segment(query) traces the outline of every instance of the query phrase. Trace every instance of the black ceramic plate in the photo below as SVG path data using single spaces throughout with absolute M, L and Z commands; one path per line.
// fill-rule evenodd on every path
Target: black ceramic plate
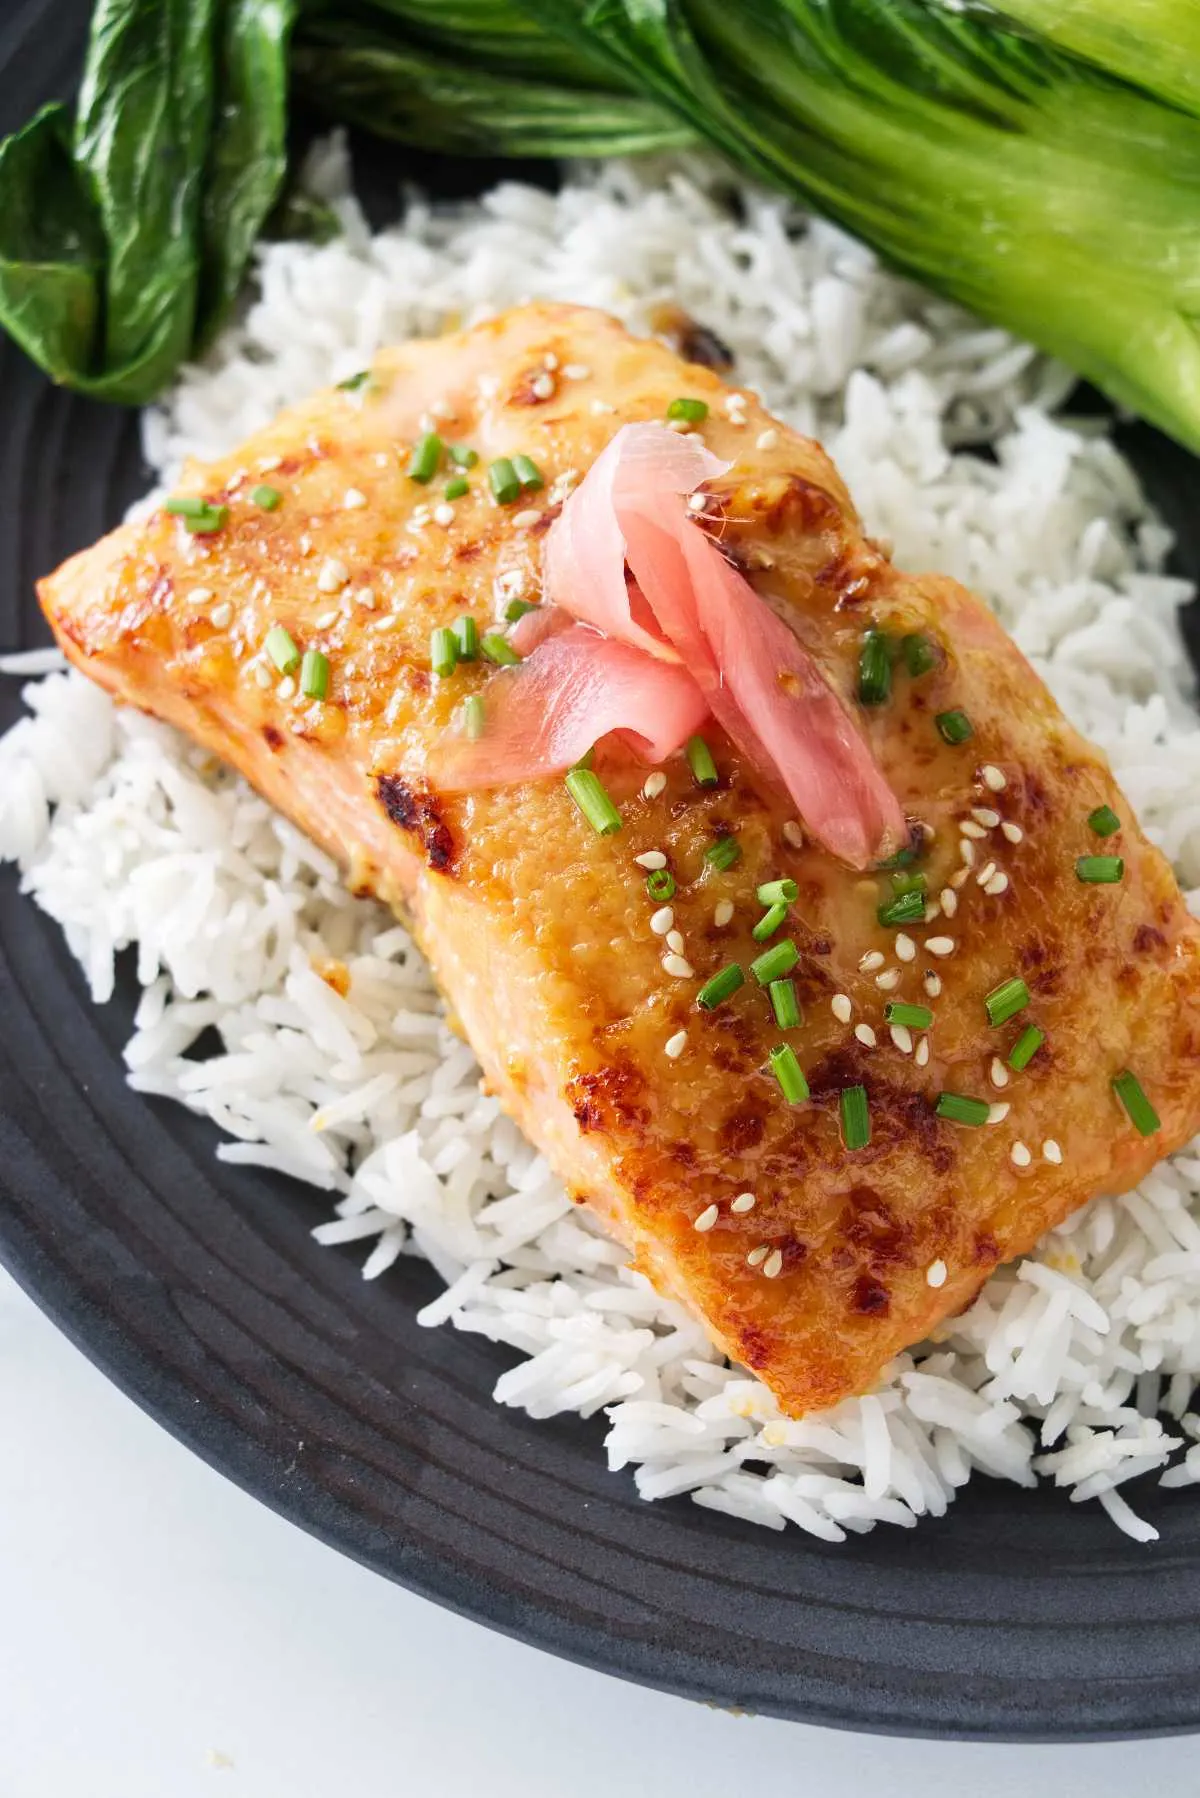
M 299 1185 L 216 1163 L 211 1126 L 125 1089 L 119 1050 L 130 1023 L 132 992 L 95 1010 L 58 932 L 4 877 L 0 887 L 0 1255 L 30 1293 L 112 1378 L 195 1451 L 289 1518 L 378 1571 L 483 1622 L 573 1659 L 683 1694 L 758 1711 L 865 1729 L 1032 1739 L 1097 1737 L 1200 1726 L 1200 1500 L 1147 1487 L 1136 1498 L 1163 1534 L 1149 1549 L 1122 1538 L 1097 1509 L 975 1480 L 946 1519 L 828 1547 L 793 1531 L 779 1537 L 679 1502 L 644 1506 L 627 1477 L 604 1472 L 600 1421 L 535 1423 L 488 1399 L 506 1355 L 478 1338 L 418 1329 L 413 1314 L 438 1285 L 430 1270 L 408 1260 L 375 1285 L 360 1281 L 358 1252 L 318 1249 L 307 1234 L 324 1207 Z M 43 642 L 32 579 L 111 524 L 143 484 L 134 417 L 55 393 L 7 344 L 0 351 L 0 650 Z M 29 0 L 0 23 L 0 129 L 9 130 L 42 98 L 70 91 L 87 7 Z M 1156 498 L 1183 525 L 1190 463 L 1145 431 L 1131 439 Z M 487 171 L 441 166 L 437 179 L 470 188 Z M 0 726 L 18 713 L 15 683 L 2 684 Z M 1183 564 L 1200 569 L 1200 543 L 1185 542 Z M 406 163 L 384 164 L 386 193 Z

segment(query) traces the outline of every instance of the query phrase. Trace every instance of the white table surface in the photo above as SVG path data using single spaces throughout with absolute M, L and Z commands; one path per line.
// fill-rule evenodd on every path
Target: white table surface
M 1198 1791 L 1197 1744 L 1191 1739 L 1067 1748 L 902 1742 L 726 1714 L 609 1679 L 508 1641 L 384 1582 L 284 1522 L 195 1459 L 106 1382 L 0 1273 L 0 1798 L 449 1798 L 732 1798 L 749 1790 L 768 1798 L 935 1798 L 951 1793 L 976 1798 L 1140 1798 L 1144 1791 Z

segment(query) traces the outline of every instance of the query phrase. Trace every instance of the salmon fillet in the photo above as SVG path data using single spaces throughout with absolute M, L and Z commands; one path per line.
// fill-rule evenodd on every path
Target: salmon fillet
M 659 1290 L 690 1305 L 725 1352 L 763 1378 L 788 1413 L 801 1414 L 870 1387 L 890 1357 L 970 1302 L 986 1276 L 1097 1192 L 1120 1193 L 1200 1127 L 1200 937 L 1163 856 L 1146 841 L 1100 753 L 1079 737 L 983 604 L 949 579 L 901 574 L 867 537 L 827 456 L 709 371 L 589 310 L 546 304 L 511 312 L 468 332 L 383 352 L 357 387 L 319 393 L 214 465 L 189 469 L 179 491 L 228 511 L 209 532 L 161 509 L 76 556 L 40 584 L 41 602 L 69 659 L 120 698 L 165 718 L 225 759 L 343 863 L 354 891 L 379 895 L 408 919 L 490 1086 L 580 1200 L 590 1203 Z M 679 395 L 707 402 L 703 441 L 733 467 L 710 487 L 703 525 L 796 633 L 850 706 L 913 826 L 908 867 L 856 874 L 807 840 L 786 799 L 711 728 L 719 784 L 701 787 L 681 754 L 654 779 L 615 738 L 601 744 L 595 765 L 622 816 L 616 834 L 596 835 L 557 777 L 451 796 L 430 782 L 432 750 L 499 672 L 481 658 L 440 679 L 430 672 L 430 632 L 469 614 L 493 630 L 513 597 L 538 600 L 543 539 L 569 491 L 625 422 L 663 419 Z M 790 940 L 803 1023 L 784 1034 L 754 976 L 711 1013 L 696 1005 L 703 982 Z M 857 705 L 860 657 L 868 628 L 932 645 L 932 665 L 913 675 L 899 659 L 886 703 Z M 412 444 L 431 426 L 480 455 L 465 496 L 443 500 L 448 465 L 427 485 L 406 475 Z M 307 699 L 263 647 L 274 626 L 329 658 L 328 695 Z M 485 464 L 520 453 L 534 458 L 546 484 L 503 506 L 490 495 Z M 675 876 L 672 949 L 652 928 L 645 855 Z M 757 943 L 758 885 L 791 879 L 799 893 L 781 930 Z M 931 916 L 899 927 L 878 917 L 914 871 L 924 875 Z M 789 1104 L 768 1059 L 786 1039 L 806 1076 L 809 1098 Z M 984 998 L 1007 981 L 1024 981 L 1029 1003 L 997 1025 Z M 1132 1119 L 1112 1083 L 1130 1070 L 1161 1120 Z M 1110 885 L 1079 878 L 1079 857 L 1119 855 L 1124 874 Z M 987 1124 L 938 1114 L 944 1092 L 989 1104 Z M 721 835 L 735 835 L 741 859 L 722 869 L 704 856 Z M 1044 1037 L 1019 1072 L 1006 1061 L 1031 1025 Z M 888 1023 L 895 1003 L 929 1008 L 930 1026 Z M 865 1090 L 870 1141 L 854 1145 L 854 1088 Z M 1103 840 L 1088 820 L 1103 805 L 1121 821 Z

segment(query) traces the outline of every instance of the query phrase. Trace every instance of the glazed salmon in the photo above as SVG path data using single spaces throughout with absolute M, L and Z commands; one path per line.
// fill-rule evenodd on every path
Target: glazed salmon
M 115 694 L 170 721 L 225 758 L 342 862 L 355 891 L 377 894 L 408 918 L 493 1092 L 659 1289 L 689 1304 L 725 1352 L 760 1375 L 793 1415 L 869 1388 L 891 1356 L 968 1303 L 988 1274 L 1097 1192 L 1123 1191 L 1200 1126 L 1200 939 L 1165 860 L 1146 840 L 1101 755 L 1078 736 L 982 603 L 950 580 L 901 574 L 865 535 L 839 477 L 819 447 L 770 418 L 752 396 L 586 309 L 534 305 L 460 334 L 383 352 L 359 383 L 318 394 L 216 464 L 189 469 L 172 506 L 115 532 L 41 583 L 42 604 L 68 657 Z M 690 429 L 726 467 L 693 498 L 694 528 L 796 637 L 898 802 L 906 835 L 885 866 L 856 869 L 816 843 L 786 792 L 709 717 L 688 749 L 649 766 L 645 740 L 605 730 L 590 774 L 617 819 L 585 816 L 560 770 L 512 785 L 439 786 L 434 772 L 466 732 L 486 752 L 488 704 L 534 670 L 513 662 L 511 613 L 541 600 L 546 537 L 619 429 L 648 421 Z

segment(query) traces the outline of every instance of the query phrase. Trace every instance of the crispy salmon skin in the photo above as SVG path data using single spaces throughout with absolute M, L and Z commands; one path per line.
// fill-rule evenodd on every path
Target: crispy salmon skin
M 117 696 L 167 719 L 227 760 L 343 862 L 355 891 L 377 894 L 409 918 L 492 1089 L 581 1200 L 590 1201 L 659 1290 L 687 1302 L 730 1356 L 760 1374 L 789 1413 L 800 1414 L 870 1387 L 891 1356 L 968 1303 L 989 1273 L 1098 1191 L 1121 1192 L 1200 1126 L 1200 938 L 1164 858 L 1144 837 L 1100 754 L 1079 737 L 983 604 L 950 580 L 901 574 L 866 535 L 826 455 L 709 371 L 589 310 L 541 304 L 505 314 L 468 332 L 383 352 L 361 383 L 313 396 L 217 464 L 189 468 L 177 494 L 197 517 L 165 510 L 122 528 L 41 582 L 41 602 L 68 657 Z M 682 395 L 707 446 L 731 467 L 708 485 L 696 519 L 802 642 L 853 715 L 913 826 L 897 867 L 855 873 L 811 842 L 786 799 L 712 726 L 705 729 L 718 780 L 703 786 L 682 754 L 653 773 L 614 737 L 600 743 L 594 769 L 620 813 L 619 831 L 597 835 L 557 776 L 451 796 L 429 778 L 438 747 L 461 725 L 463 702 L 504 676 L 484 655 L 433 674 L 430 633 L 472 616 L 480 633 L 503 632 L 513 600 L 539 600 L 544 540 L 565 500 L 623 424 L 663 419 Z M 779 962 L 803 1017 L 785 1027 L 750 964 L 786 943 Z M 509 504 L 494 498 L 488 465 L 527 455 L 537 474 Z M 785 919 L 757 941 L 760 885 L 795 882 Z M 434 432 L 471 468 L 440 451 L 429 481 L 410 476 L 414 446 Z M 711 976 L 736 963 L 743 983 L 711 1011 L 696 1001 Z M 808 1094 L 785 1094 L 770 1056 L 788 1045 Z M 875 686 L 861 706 L 862 656 L 871 631 Z

